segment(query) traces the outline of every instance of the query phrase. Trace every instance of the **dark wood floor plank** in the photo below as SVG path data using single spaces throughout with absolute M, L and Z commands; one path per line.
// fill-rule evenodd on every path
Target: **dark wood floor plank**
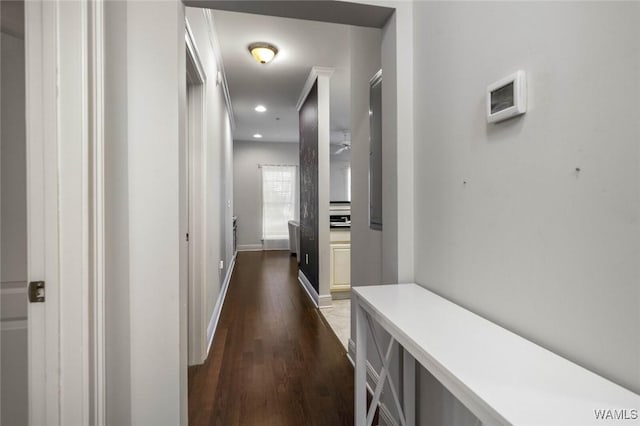
M 241 252 L 238 257 L 209 357 L 203 365 L 189 368 L 189 422 L 191 426 L 212 425 L 272 425 L 276 426 L 299 425 L 353 425 L 353 368 L 346 358 L 344 349 L 297 283 L 297 265 L 288 252 L 269 252 Z

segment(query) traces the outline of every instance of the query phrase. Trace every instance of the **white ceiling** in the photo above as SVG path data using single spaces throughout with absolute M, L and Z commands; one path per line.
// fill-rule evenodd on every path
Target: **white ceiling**
M 295 107 L 312 66 L 334 67 L 335 71 L 331 79 L 331 119 L 332 143 L 340 143 L 344 140 L 343 131 L 349 131 L 350 121 L 350 97 L 349 41 L 350 27 L 346 25 L 214 10 L 213 15 L 236 121 L 234 140 L 255 140 L 252 134 L 261 133 L 263 141 L 286 142 L 298 142 L 298 114 Z M 251 56 L 247 48 L 252 42 L 268 42 L 278 47 L 279 53 L 271 63 L 264 65 L 258 64 Z M 253 110 L 259 103 L 268 109 L 263 114 Z

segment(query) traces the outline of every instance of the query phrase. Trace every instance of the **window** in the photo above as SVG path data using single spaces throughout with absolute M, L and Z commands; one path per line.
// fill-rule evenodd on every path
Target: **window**
M 262 165 L 262 240 L 288 240 L 288 221 L 294 219 L 295 215 L 295 200 L 296 174 L 297 170 L 296 166 L 273 166 Z
M 351 166 L 347 167 L 345 171 L 346 173 L 346 193 L 347 195 L 346 199 L 347 201 L 351 201 Z

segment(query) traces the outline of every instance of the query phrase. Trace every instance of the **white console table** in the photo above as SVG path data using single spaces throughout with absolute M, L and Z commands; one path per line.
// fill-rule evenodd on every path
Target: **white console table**
M 640 425 L 640 418 L 633 419 L 633 409 L 640 415 L 640 396 L 457 305 L 415 284 L 353 287 L 356 316 L 355 417 L 356 426 L 370 425 L 385 380 L 391 380 L 388 371 L 394 345 L 399 344 L 403 349 L 403 372 L 402 395 L 393 380 L 389 383 L 396 406 L 401 414 L 401 424 L 411 426 L 415 425 L 415 365 L 416 361 L 429 371 L 485 425 L 566 425 L 615 424 Z M 383 365 L 370 409 L 367 411 L 366 368 L 367 327 L 371 326 L 371 320 L 379 324 L 393 337 L 385 351 L 374 338 L 374 343 Z M 624 410 L 628 420 L 597 420 L 594 410 L 610 410 Z

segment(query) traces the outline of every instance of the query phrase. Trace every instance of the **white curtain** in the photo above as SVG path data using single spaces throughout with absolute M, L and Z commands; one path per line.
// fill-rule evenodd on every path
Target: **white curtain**
M 262 165 L 262 239 L 266 241 L 271 240 L 288 240 L 288 221 L 294 219 L 295 215 L 295 198 L 296 178 L 297 166 L 282 166 Z

